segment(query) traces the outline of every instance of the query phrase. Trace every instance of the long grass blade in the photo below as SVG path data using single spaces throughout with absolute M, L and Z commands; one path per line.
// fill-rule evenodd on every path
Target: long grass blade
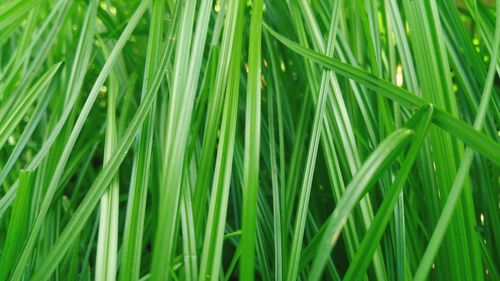
M 289 40 L 268 28 L 268 29 L 274 36 L 288 47 L 306 57 L 312 60 L 336 71 L 340 74 L 361 83 L 370 88 L 377 90 L 386 97 L 405 106 L 412 107 L 417 107 L 430 103 L 405 90 L 400 88 L 389 82 L 373 76 L 365 71 L 342 63 L 335 59 L 333 59 L 301 46 Z M 500 150 L 500 145 L 482 133 L 477 131 L 469 125 L 436 107 L 433 122 L 440 127 L 467 144 L 495 163 L 500 166 L 500 158 L 492 152 Z
M 244 185 L 242 223 L 242 231 L 241 250 L 246 253 L 240 259 L 241 280 L 252 280 L 254 279 L 256 226 L 257 222 L 257 198 L 259 183 L 260 137 L 261 115 L 261 56 L 262 20 L 263 0 L 257 0 L 252 3 L 252 14 L 250 26 L 250 37 L 248 69 L 247 101 L 246 114 L 245 137 L 244 170 Z

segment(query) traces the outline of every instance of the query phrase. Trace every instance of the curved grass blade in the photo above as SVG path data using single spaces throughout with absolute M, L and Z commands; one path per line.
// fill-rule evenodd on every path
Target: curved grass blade
M 409 29 L 416 67 L 423 98 L 428 100 L 454 117 L 458 117 L 458 106 L 456 96 L 452 89 L 451 72 L 445 50 L 440 17 L 437 10 L 437 3 L 433 1 L 414 1 L 404 0 L 403 4 Z M 442 256 L 436 262 L 436 266 L 442 269 L 437 272 L 439 279 L 447 278 L 456 279 L 462 278 L 479 280 L 483 279 L 483 273 L 478 242 L 477 238 L 467 239 L 471 237 L 475 237 L 476 233 L 467 233 L 474 230 L 474 207 L 467 203 L 468 200 L 472 201 L 472 193 L 467 193 L 457 209 L 459 215 L 454 218 L 450 231 L 444 244 L 448 256 Z M 437 189 L 445 197 L 449 192 L 450 186 L 456 173 L 458 159 L 463 156 L 463 146 L 438 130 L 431 128 L 429 135 L 429 140 L 426 146 L 432 149 L 432 158 L 434 171 L 431 175 L 438 182 Z M 435 219 L 429 222 L 434 223 Z
M 271 29 L 271 28 L 264 24 L 267 29 L 275 38 L 294 51 L 301 55 L 337 72 L 342 75 L 378 92 L 386 97 L 407 107 L 419 107 L 429 103 L 429 102 L 385 80 L 378 78 L 359 68 L 348 65 L 336 60 L 304 47 L 284 37 Z M 433 123 L 465 143 L 492 161 L 495 165 L 500 166 L 500 155 L 495 151 L 500 151 L 500 145 L 487 136 L 473 128 L 469 125 L 439 108 L 435 108 Z
M 324 267 L 332 249 L 335 244 L 348 217 L 351 211 L 359 201 L 370 189 L 383 171 L 391 165 L 400 153 L 407 145 L 415 134 L 413 130 L 403 128 L 396 131 L 384 140 L 364 163 L 353 179 L 349 184 L 328 220 L 328 223 L 318 247 L 319 250 L 314 260 L 310 275 L 308 280 L 319 280 Z
M 332 158 L 337 157 L 341 164 L 350 167 L 343 180 L 348 181 L 357 172 L 362 163 L 360 150 L 354 136 L 353 116 L 348 114 L 348 108 L 345 95 L 337 77 L 333 71 L 327 71 L 328 86 L 325 90 L 331 91 L 332 95 L 329 95 L 326 110 L 326 114 L 325 127 L 322 133 L 323 145 L 328 165 L 329 176 L 333 182 L 337 181 L 334 185 L 334 194 L 341 193 L 345 187 L 334 178 L 339 178 L 342 173 L 339 173 L 334 160 Z M 313 42 L 317 49 L 322 53 L 326 51 L 325 55 L 333 58 L 333 51 L 337 36 L 329 39 L 326 47 L 318 24 L 315 19 L 313 11 L 307 1 L 300 1 L 301 10 L 308 23 L 308 33 L 313 34 Z M 356 94 L 358 90 L 355 83 L 350 83 L 361 110 L 374 146 L 378 143 L 373 132 L 375 127 L 372 120 L 368 115 L 366 103 L 370 104 L 369 100 L 360 97 Z M 360 218 L 367 229 L 373 216 L 370 197 L 369 196 L 360 202 L 361 215 Z M 377 252 L 375 259 L 375 272 L 378 279 L 387 279 L 381 252 Z M 335 1 L 331 13 L 330 25 L 337 24 L 341 15 L 343 1 Z M 374 44 L 367 49 L 376 70 L 380 65 L 376 55 L 376 41 L 371 34 L 369 40 Z M 335 138 L 341 139 L 337 142 L 343 148 L 335 151 L 334 145 L 331 137 L 333 134 Z M 380 116 L 386 117 L 388 112 L 382 107 L 378 112 Z M 337 48 L 339 57 L 345 59 L 342 46 Z M 348 235 L 351 240 L 357 241 L 357 232 L 352 235 Z M 349 233 L 360 231 L 354 228 L 348 230 Z M 370 32 L 364 23 L 363 25 L 365 33 Z M 385 105 L 383 100 L 378 97 L 380 105 Z M 373 19 L 372 12 L 370 10 L 368 17 Z M 363 6 L 372 4 L 365 1 Z M 386 123 L 391 123 L 385 118 Z M 359 0 L 356 5 L 360 5 Z M 371 29 L 376 27 L 369 26 Z
M 436 256 L 447 230 L 463 190 L 466 187 L 464 182 L 469 172 L 474 156 L 474 151 L 469 148 L 467 148 L 462 159 L 456 176 L 447 199 L 428 245 L 416 272 L 413 280 L 425 280 L 431 268 L 433 261 Z M 496 74 L 497 61 L 500 45 L 500 16 L 497 15 L 496 24 L 496 29 L 494 43 L 495 48 L 493 48 L 492 57 L 478 111 L 474 124 L 475 129 L 480 130 L 483 126 L 492 94 L 496 90 L 492 88 Z M 500 0 L 497 0 L 497 14 L 500 10 Z
M 372 259 L 374 253 L 378 246 L 384 232 L 386 226 L 394 213 L 394 209 L 399 199 L 400 192 L 401 192 L 409 175 L 427 134 L 429 126 L 432 120 L 433 110 L 433 106 L 423 106 L 408 122 L 405 127 L 415 131 L 415 138 L 412 143 L 403 163 L 397 175 L 395 180 L 384 196 L 384 200 L 377 213 L 371 225 L 358 249 L 354 258 L 351 262 L 343 280 L 347 281 L 358 280 L 362 279 Z

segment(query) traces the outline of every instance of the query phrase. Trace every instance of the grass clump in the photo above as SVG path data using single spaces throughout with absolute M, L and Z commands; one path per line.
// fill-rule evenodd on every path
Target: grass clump
M 299 280 L 500 280 L 500 100 L 498 78 L 500 71 L 500 1 L 453 0 L 323 0 L 319 1 L 167 0 L 116 1 L 112 0 L 3 0 L 0 9 L 0 280 Z

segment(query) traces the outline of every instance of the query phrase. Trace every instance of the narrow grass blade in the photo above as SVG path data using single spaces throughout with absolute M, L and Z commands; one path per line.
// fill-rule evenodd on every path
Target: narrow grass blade
M 224 4 L 221 12 L 227 15 L 222 14 L 218 16 L 216 24 L 220 28 L 226 26 L 222 35 L 222 39 L 219 52 L 212 52 L 211 55 L 218 53 L 217 66 L 214 83 L 210 89 L 208 107 L 205 119 L 205 125 L 199 165 L 199 175 L 197 175 L 193 204 L 196 225 L 198 232 L 202 229 L 205 218 L 207 199 L 212 174 L 216 149 L 217 135 L 222 116 L 222 109 L 226 92 L 224 89 L 226 88 L 230 64 L 231 54 L 233 50 L 233 42 L 236 30 L 237 14 L 234 9 L 229 10 L 229 6 L 226 8 Z
M 163 171 L 160 185 L 159 194 L 158 227 L 155 235 L 151 273 L 152 280 L 163 279 L 168 279 L 168 275 L 173 265 L 172 258 L 175 252 L 175 240 L 178 222 L 178 215 L 181 190 L 181 185 L 189 130 L 194 102 L 194 93 L 185 92 L 184 87 L 187 82 L 187 76 L 191 46 L 196 1 L 188 0 L 182 4 L 179 32 L 179 38 L 177 43 L 172 85 L 172 94 L 169 100 L 167 122 L 165 130 L 165 141 Z
M 2 3 L 0 6 L 0 30 L 3 30 L 11 24 L 22 18 L 24 16 L 32 9 L 36 7 L 41 1 L 31 0 L 26 1 L 24 0 L 14 0 L 16 1 L 11 1 L 7 3 Z
M 9 226 L 3 250 L 0 265 L 0 279 L 7 280 L 10 271 L 21 253 L 24 240 L 28 234 L 30 229 L 31 201 L 32 197 L 34 172 L 30 171 L 22 171 L 20 175 L 19 190 L 15 200 L 14 199 L 11 218 L 10 216 Z
M 187 171 L 184 173 L 183 184 L 182 196 L 181 203 L 181 223 L 183 243 L 184 268 L 185 280 L 197 280 L 198 278 L 197 246 L 195 238 L 195 226 L 194 222 L 191 195 L 191 190 L 192 190 L 190 181 Z
M 40 101 L 36 107 L 30 120 L 23 132 L 7 161 L 2 169 L 0 173 L 0 183 L 1 185 L 8 175 L 14 165 L 18 160 L 23 150 L 26 146 L 34 131 L 42 118 L 46 112 L 47 107 L 54 93 L 54 90 L 48 90 L 45 95 L 42 96 Z M 2 214 L 0 210 L 0 218 Z
M 241 58 L 240 54 L 243 42 L 242 38 L 244 23 L 244 5 L 243 1 L 231 1 L 227 9 L 231 19 L 235 21 L 234 30 L 231 50 L 229 74 L 224 103 L 220 139 L 218 149 L 214 176 L 205 232 L 204 241 L 200 265 L 200 269 L 199 280 L 218 280 L 221 272 L 221 265 L 223 242 L 229 196 L 229 192 L 235 146 L 236 121 L 237 121 L 240 78 L 240 72 Z
M 328 221 L 328 223 L 318 248 L 321 249 L 317 254 L 314 260 L 312 269 L 309 278 L 312 280 L 319 280 L 326 261 L 342 230 L 352 209 L 366 193 L 383 171 L 392 164 L 400 152 L 404 149 L 415 134 L 413 130 L 403 128 L 396 131 L 383 141 L 365 162 L 353 179 L 349 184 Z
M 252 2 L 252 13 L 250 27 L 248 73 L 247 98 L 245 134 L 244 169 L 244 187 L 243 202 L 241 251 L 245 253 L 240 259 L 240 280 L 254 280 L 256 227 L 257 219 L 257 198 L 259 183 L 260 137 L 261 115 L 261 51 L 263 0 L 258 0 Z
M 385 196 L 384 200 L 377 213 L 357 252 L 348 269 L 343 280 L 358 280 L 362 279 L 371 261 L 378 244 L 391 217 L 394 213 L 394 209 L 399 198 L 400 193 L 402 190 L 409 175 L 427 134 L 429 126 L 432 120 L 433 106 L 423 106 L 408 122 L 404 127 L 414 130 L 416 135 L 414 140 L 411 144 L 408 152 L 395 180 L 392 184 Z
M 54 245 L 43 262 L 33 274 L 32 280 L 47 280 L 70 247 L 76 236 L 83 228 L 85 223 L 90 217 L 95 207 L 111 182 L 120 165 L 124 159 L 128 150 L 129 150 L 142 123 L 145 119 L 153 103 L 157 91 L 163 79 L 167 67 L 169 48 L 164 47 L 162 53 L 160 64 L 154 75 L 154 78 L 151 83 L 151 87 L 138 108 L 126 131 L 121 139 L 114 155 L 104 167 L 95 180 L 86 195 Z
M 35 101 L 41 97 L 46 90 L 58 70 L 63 64 L 62 62 L 54 65 L 43 75 L 42 75 L 16 106 L 9 111 L 5 119 L 2 120 L 0 124 L 0 149 L 1 149 L 13 131 L 25 115 Z
M 329 78 L 333 79 L 330 75 L 331 73 L 325 72 L 322 77 L 321 84 L 319 91 L 319 95 L 317 99 L 312 131 L 312 135 L 309 146 L 306 163 L 306 171 L 301 188 L 298 208 L 292 244 L 290 254 L 291 254 L 286 278 L 292 280 L 297 279 L 300 260 L 300 256 L 302 249 L 302 243 L 305 227 L 306 218 L 309 204 L 311 189 L 319 143 L 325 112 L 327 100 L 330 93 L 328 86 Z M 335 40 L 337 30 L 338 18 L 334 17 L 331 21 L 328 37 L 328 47 L 325 51 L 329 54 L 333 53 L 334 47 L 333 43 Z M 337 89 L 333 89 L 335 92 Z
M 86 119 L 90 111 L 99 91 L 110 71 L 118 55 L 147 7 L 149 0 L 142 1 L 125 29 L 110 55 L 110 58 L 101 72 L 94 85 L 74 127 L 60 159 L 43 200 L 42 205 L 36 218 L 32 229 L 25 245 L 24 250 L 13 272 L 11 279 L 13 281 L 18 281 L 21 277 L 28 259 L 34 248 L 38 235 L 50 206 L 55 192 L 57 188 L 59 180 L 65 165 Z
M 144 224 L 146 209 L 147 188 L 150 180 L 149 171 L 151 167 L 151 158 L 156 111 L 156 97 L 149 114 L 142 126 L 141 131 L 136 140 L 134 159 L 132 170 L 131 182 L 129 190 L 128 202 L 123 239 L 119 281 L 129 281 L 139 279 Z M 148 41 L 148 47 L 143 82 L 142 92 L 141 96 L 144 98 L 150 86 L 151 79 L 157 68 L 156 62 L 160 59 L 160 55 L 163 31 L 163 14 L 165 10 L 165 0 L 155 0 L 152 5 L 153 9 L 150 30 L 150 35 Z M 174 14 L 173 21 L 175 23 L 178 17 Z M 175 30 L 175 26 L 171 25 L 169 30 Z
M 469 172 L 475 152 L 468 147 L 465 152 L 449 194 L 433 233 L 421 262 L 415 274 L 414 280 L 425 280 L 431 268 L 433 261 L 437 254 L 439 247 L 442 242 L 448 228 L 461 194 L 465 186 L 464 182 Z M 491 51 L 493 51 L 489 69 L 478 112 L 474 124 L 475 129 L 480 130 L 483 126 L 493 90 L 493 84 L 496 74 L 496 62 L 498 57 L 500 42 L 500 17 L 497 15 L 494 46 L 498 46 Z M 500 1 L 497 0 L 497 14 L 500 10 Z
M 98 238 L 97 243 L 95 276 L 96 280 L 103 280 L 112 281 L 116 280 L 116 270 L 118 262 L 117 252 L 118 244 L 119 196 L 119 177 L 115 176 L 112 181 L 107 192 L 104 193 L 100 202 L 100 218 Z M 119 90 L 117 77 L 112 72 L 109 79 L 109 87 L 107 103 L 106 126 L 106 130 L 104 152 L 104 165 L 109 161 L 116 149 L 118 136 L 117 130 L 116 113 L 116 106 Z M 104 46 L 105 56 L 109 56 L 109 52 Z
M 385 80 L 376 77 L 361 69 L 342 63 L 337 60 L 303 47 L 267 28 L 272 35 L 288 47 L 300 54 L 337 72 L 342 75 L 354 80 L 372 89 L 377 90 L 386 97 L 407 107 L 417 107 L 430 103 L 405 90 L 400 88 Z M 433 123 L 445 130 L 452 135 L 456 137 L 489 159 L 500 167 L 500 157 L 494 152 L 500 150 L 500 145 L 490 138 L 474 129 L 469 125 L 446 112 L 436 107 Z
M 95 22 L 97 7 L 96 1 L 92 1 L 86 14 L 79 41 L 69 79 L 66 93 L 66 97 L 71 96 L 68 101 L 60 118 L 60 119 L 54 127 L 49 137 L 47 138 L 42 147 L 34 158 L 30 163 L 27 168 L 32 170 L 36 169 L 47 154 L 67 121 L 70 114 L 71 113 L 79 95 L 78 94 L 82 86 L 90 58 L 90 53 L 92 49 L 92 45 L 94 33 L 93 27 Z M 0 204 L 0 218 L 2 213 L 1 209 L 9 206 L 12 201 L 8 198 L 14 198 L 16 190 L 16 186 L 14 184 L 8 194 L 1 199 Z M 6 175 L 3 174 L 8 172 L 7 167 L 4 167 L 5 173 L 3 170 L 0 179 L 0 183 L 4 182 Z

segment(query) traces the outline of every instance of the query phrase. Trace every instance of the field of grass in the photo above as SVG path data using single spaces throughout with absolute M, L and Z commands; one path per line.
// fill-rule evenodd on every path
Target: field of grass
M 119 281 L 148 280 L 418 280 L 500 280 L 500 0 L 24 0 L 0 0 L 0 281 L 89 280 Z

